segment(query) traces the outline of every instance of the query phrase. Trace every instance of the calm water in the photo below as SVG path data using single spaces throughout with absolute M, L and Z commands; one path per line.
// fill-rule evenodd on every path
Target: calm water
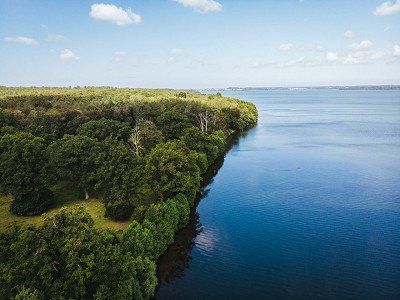
M 241 298 L 315 299 L 319 298 L 400 299 L 400 91 L 345 91 L 331 90 L 283 91 L 244 91 L 224 94 L 253 101 L 259 107 L 259 125 L 240 138 L 226 156 L 219 171 L 209 185 L 192 218 L 191 224 L 177 236 L 177 240 L 160 262 L 159 275 L 161 283 L 157 295 L 158 299 L 197 298 L 204 299 Z

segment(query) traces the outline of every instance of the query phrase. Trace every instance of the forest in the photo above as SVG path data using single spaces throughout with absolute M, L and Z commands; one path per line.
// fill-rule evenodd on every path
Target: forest
M 175 232 L 187 224 L 190 210 L 198 193 L 202 176 L 219 156 L 223 155 L 227 141 L 232 135 L 253 127 L 257 122 L 258 112 L 253 104 L 236 99 L 223 97 L 219 94 L 207 95 L 192 91 L 97 88 L 20 88 L 0 87 L 0 194 L 10 198 L 9 212 L 19 218 L 32 218 L 50 211 L 58 201 L 54 188 L 62 183 L 78 189 L 83 204 L 93 198 L 98 199 L 104 209 L 104 218 L 118 222 L 128 222 L 126 227 L 119 229 L 95 226 L 94 217 L 83 207 L 71 209 L 63 208 L 47 216 L 41 225 L 11 226 L 0 232 L 0 299 L 147 299 L 153 296 L 157 284 L 156 261 L 173 241 Z

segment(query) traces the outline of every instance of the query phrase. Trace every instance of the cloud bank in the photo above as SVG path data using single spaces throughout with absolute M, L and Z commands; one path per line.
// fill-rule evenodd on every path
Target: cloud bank
M 385 16 L 395 14 L 400 12 L 400 0 L 397 0 L 393 3 L 389 1 L 385 2 L 380 5 L 376 7 L 373 13 L 377 16 Z

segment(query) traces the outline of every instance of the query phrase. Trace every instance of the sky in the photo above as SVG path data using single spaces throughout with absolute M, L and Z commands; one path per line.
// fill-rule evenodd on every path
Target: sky
M 204 0 L 94 0 L 0 0 L 0 85 L 15 86 L 105 86 L 159 88 L 220 88 L 236 86 L 245 87 L 345 85 L 400 84 L 400 0 L 384 1 L 378 0 Z

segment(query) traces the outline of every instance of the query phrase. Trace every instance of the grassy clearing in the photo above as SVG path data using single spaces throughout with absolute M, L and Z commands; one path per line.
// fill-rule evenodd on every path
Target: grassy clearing
M 102 228 L 122 229 L 128 225 L 131 221 L 119 222 L 113 221 L 104 217 L 104 207 L 98 199 L 92 198 L 88 200 L 84 200 L 84 196 L 82 192 L 78 190 L 68 183 L 63 182 L 56 185 L 52 188 L 55 194 L 55 207 L 46 212 L 37 216 L 19 216 L 12 214 L 9 210 L 9 206 L 12 200 L 12 196 L 0 196 L 0 231 L 3 231 L 13 226 L 25 226 L 30 225 L 39 226 L 43 223 L 45 218 L 55 214 L 62 208 L 73 208 L 83 206 L 92 217 L 95 223 L 95 227 Z

